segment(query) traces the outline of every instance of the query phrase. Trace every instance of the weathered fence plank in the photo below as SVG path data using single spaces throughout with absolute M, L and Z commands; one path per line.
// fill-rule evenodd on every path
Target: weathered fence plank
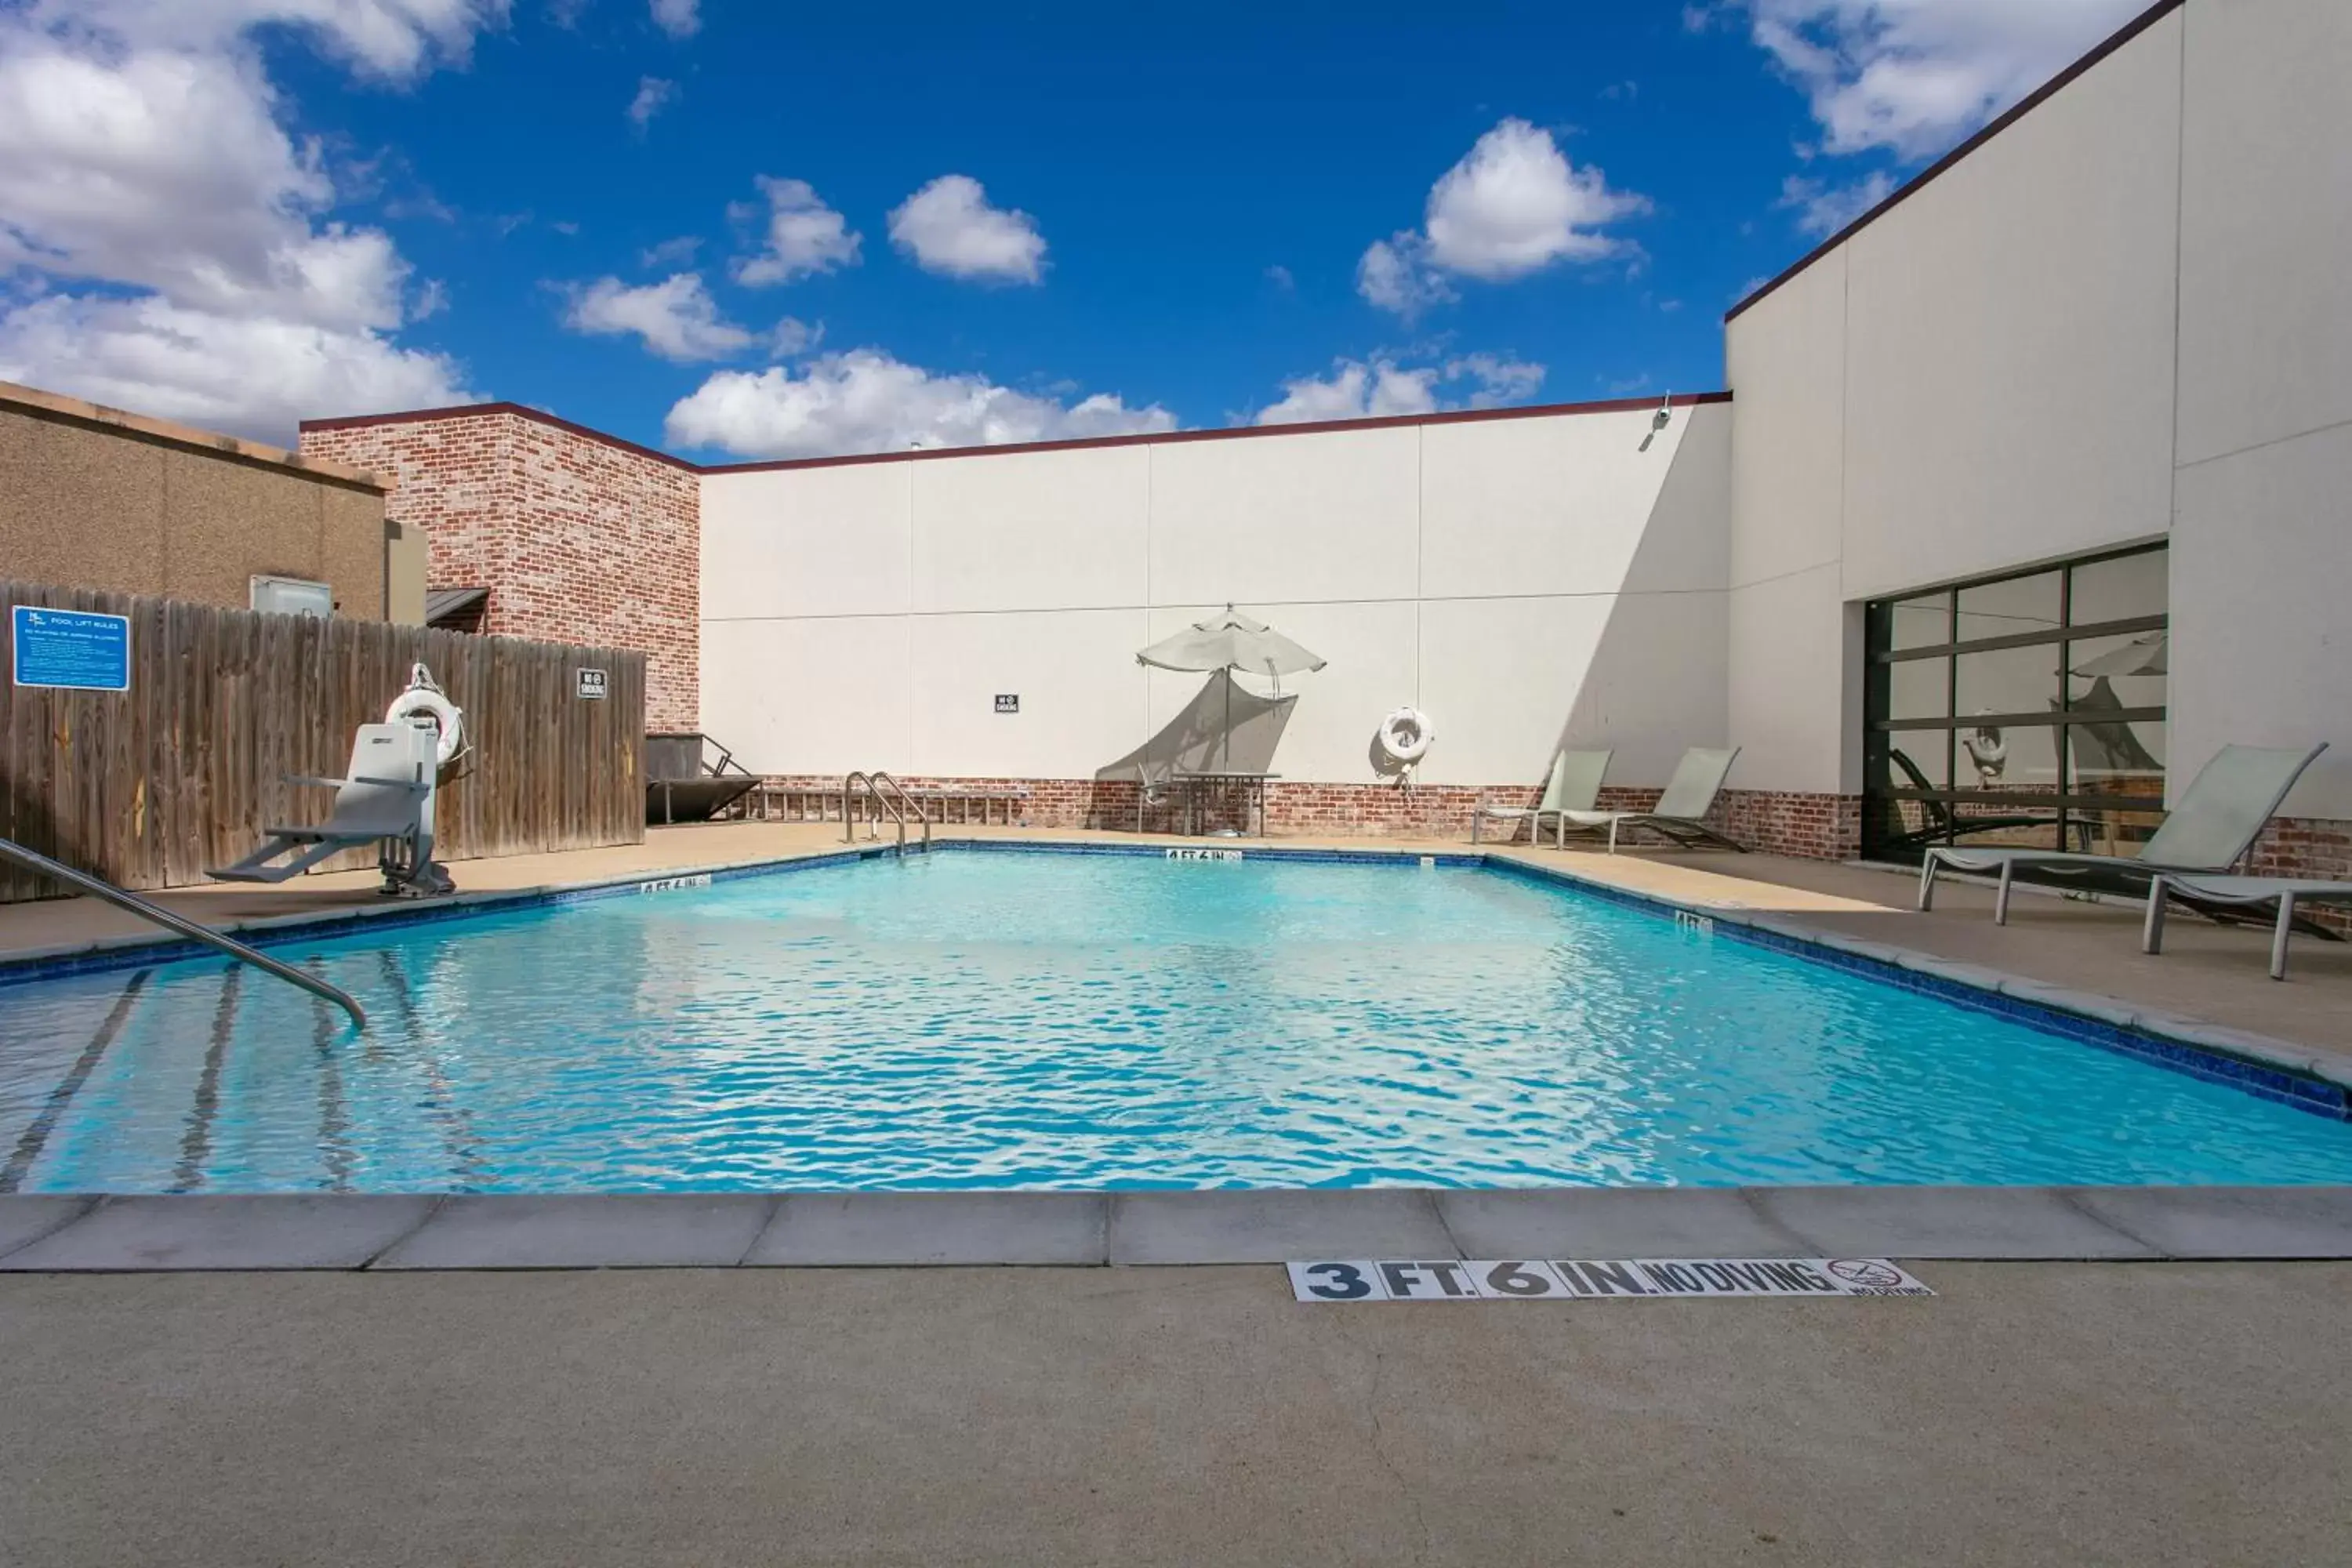
M 131 689 L 120 695 L 0 685 L 0 835 L 134 889 L 191 885 L 257 847 L 267 826 L 322 819 L 331 804 L 328 791 L 287 785 L 287 775 L 339 776 L 359 724 L 377 721 L 421 660 L 463 711 L 473 757 L 436 800 L 437 858 L 450 860 L 643 841 L 644 655 L 361 621 L 266 615 L 133 595 L 0 581 L 0 609 L 21 604 L 131 616 Z M 0 902 L 20 901 L 56 890 L 0 864 Z M 607 671 L 607 699 L 580 700 L 576 672 L 585 667 Z M 355 851 L 327 862 L 328 869 L 370 864 L 369 855 Z M 0 625 L 0 653 L 14 668 L 13 626 Z

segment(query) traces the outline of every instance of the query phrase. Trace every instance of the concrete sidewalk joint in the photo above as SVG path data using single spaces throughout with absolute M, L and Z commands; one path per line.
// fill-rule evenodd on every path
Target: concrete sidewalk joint
M 1759 1188 L 1390 1189 L 1044 1193 L 1033 1192 L 413 1195 L 364 1194 L 14 1195 L 0 1197 L 0 1272 L 353 1270 L 383 1271 L 780 1267 L 1036 1266 L 1072 1267 L 1253 1264 L 1321 1258 L 1555 1258 L 1853 1256 L 1982 1260 L 2352 1259 L 2352 1187 L 1825 1187 Z

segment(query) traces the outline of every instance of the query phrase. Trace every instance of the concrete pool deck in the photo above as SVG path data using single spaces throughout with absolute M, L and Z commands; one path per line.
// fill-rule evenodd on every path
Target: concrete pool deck
M 1279 1268 L 816 1270 L 532 1274 L 13 1276 L 1 1279 L 0 1562 L 30 1565 L 557 1564 L 576 1568 L 749 1563 L 885 1565 L 1706 1563 L 2169 1565 L 2340 1563 L 2352 1534 L 2352 1494 L 2343 1485 L 2352 1369 L 2339 1354 L 2352 1264 L 1941 1264 L 1926 1271 L 1936 1299 L 1357 1307 L 1296 1304 Z

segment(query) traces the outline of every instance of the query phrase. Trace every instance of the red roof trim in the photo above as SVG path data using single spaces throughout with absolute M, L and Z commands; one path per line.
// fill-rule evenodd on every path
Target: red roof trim
M 1914 195 L 1968 155 L 2181 5 L 2186 0 L 2158 0 L 2152 5 L 1947 154 L 1734 305 L 1722 319 L 1727 324 L 1852 238 L 1858 232 Z
M 495 415 L 511 415 L 643 457 L 688 472 L 701 472 L 698 464 L 557 416 L 539 409 L 511 402 L 502 401 L 373 415 L 309 419 L 299 422 L 300 432 L 365 427 Z
M 1663 399 L 1643 397 L 1282 425 L 1185 430 L 991 446 L 910 449 L 904 451 L 701 465 L 507 401 L 369 416 L 302 420 L 301 431 L 344 429 L 500 414 L 520 416 L 698 474 L 750 472 L 1127 446 L 1372 429 L 1507 419 L 1652 410 L 1664 401 L 1678 407 L 1730 402 L 1730 391 L 1677 395 Z

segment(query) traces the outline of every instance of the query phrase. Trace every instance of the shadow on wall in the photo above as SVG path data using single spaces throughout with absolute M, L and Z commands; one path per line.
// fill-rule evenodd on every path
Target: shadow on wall
M 1727 727 L 1726 591 L 1728 542 L 1722 511 L 1727 500 L 1729 411 L 1706 407 L 1683 411 L 1691 423 L 1682 434 L 1570 705 L 1538 767 L 1548 771 L 1550 751 L 1613 749 L 1609 786 L 1654 794 L 1689 745 L 1722 745 Z M 1689 562 L 1710 549 L 1727 554 L 1706 588 L 1693 588 Z M 1671 726 L 1659 723 L 1660 712 L 1683 716 Z
M 1143 806 L 1167 804 L 1155 798 L 1176 773 L 1215 771 L 1243 773 L 1267 773 L 1299 697 L 1296 691 L 1272 697 L 1253 692 L 1234 680 L 1231 670 L 1217 670 L 1169 723 L 1141 746 L 1097 770 L 1095 778 L 1098 784 L 1126 784 L 1140 790 Z

